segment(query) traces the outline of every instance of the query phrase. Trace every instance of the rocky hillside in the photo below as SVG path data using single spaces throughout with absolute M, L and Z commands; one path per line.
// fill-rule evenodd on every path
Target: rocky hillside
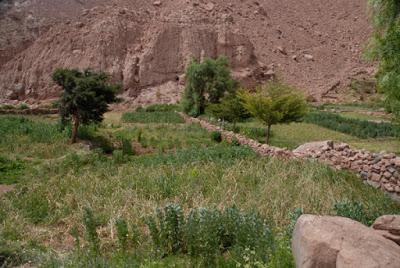
M 181 90 L 184 70 L 191 58 L 215 57 L 222 54 L 229 57 L 235 75 L 246 85 L 250 86 L 276 75 L 297 86 L 316 98 L 335 98 L 336 94 L 348 86 L 351 77 L 357 75 L 372 74 L 374 70 L 369 64 L 362 61 L 362 52 L 372 31 L 367 19 L 366 0 L 338 0 L 330 1 L 308 0 L 251 0 L 246 1 L 167 0 L 154 1 L 140 0 L 70 0 L 1 0 L 0 5 L 0 99 L 44 99 L 56 96 L 58 90 L 51 81 L 50 75 L 56 67 L 94 68 L 111 73 L 114 80 L 123 84 L 125 97 L 135 99 L 136 104 L 157 101 L 171 102 L 176 101 Z

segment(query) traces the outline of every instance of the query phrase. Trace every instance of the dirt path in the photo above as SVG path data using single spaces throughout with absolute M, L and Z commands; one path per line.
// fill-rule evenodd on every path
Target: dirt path
M 2 195 L 15 189 L 15 185 L 6 185 L 0 184 L 0 196 L 2 196 Z

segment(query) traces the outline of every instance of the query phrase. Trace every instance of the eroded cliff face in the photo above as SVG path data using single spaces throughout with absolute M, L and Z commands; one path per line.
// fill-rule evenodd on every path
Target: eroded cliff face
M 325 3 L 315 0 L 297 0 L 231 1 L 227 4 L 223 1 L 141 1 L 116 0 L 112 1 L 78 0 L 73 1 L 49 0 L 7 0 L 12 3 L 0 10 L 0 99 L 45 99 L 57 96 L 60 90 L 51 81 L 51 73 L 57 68 L 89 68 L 110 73 L 114 82 L 123 84 L 124 96 L 134 101 L 147 103 L 156 101 L 173 102 L 177 100 L 182 89 L 182 79 L 185 68 L 192 58 L 216 57 L 223 54 L 229 58 L 234 74 L 248 87 L 269 79 L 274 73 L 318 98 L 341 90 L 354 73 L 373 73 L 373 68 L 361 60 L 362 48 L 371 33 L 365 14 L 365 4 L 363 0 L 338 0 Z

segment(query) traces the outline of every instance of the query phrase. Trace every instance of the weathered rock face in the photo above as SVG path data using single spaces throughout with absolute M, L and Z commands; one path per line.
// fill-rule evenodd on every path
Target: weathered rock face
M 322 267 L 327 268 L 361 267 L 366 268 L 392 268 L 399 267 L 400 261 L 400 247 L 396 244 L 380 235 L 372 229 L 350 219 L 339 217 L 327 217 L 308 215 L 304 215 L 299 218 L 296 224 L 293 235 L 292 244 L 292 248 L 297 268 L 318 268 Z
M 70 67 L 83 69 L 90 68 L 105 71 L 110 74 L 115 82 L 122 83 L 129 95 L 135 97 L 139 94 L 141 89 L 155 86 L 172 81 L 179 82 L 179 78 L 192 58 L 201 59 L 205 57 L 215 58 L 219 55 L 227 55 L 234 70 L 240 70 L 244 68 L 251 70 L 260 70 L 254 51 L 253 45 L 245 35 L 238 33 L 233 33 L 229 27 L 222 29 L 216 29 L 207 24 L 191 25 L 187 26 L 173 23 L 158 25 L 152 25 L 156 31 L 146 32 L 143 26 L 144 21 L 138 20 L 135 13 L 125 9 L 115 10 L 104 19 L 97 18 L 110 11 L 101 9 L 96 9 L 91 12 L 85 11 L 85 21 L 74 25 L 66 24 L 50 30 L 39 40 L 18 57 L 4 66 L 8 71 L 0 74 L 0 83 L 6 98 L 15 99 L 51 97 L 57 95 L 58 89 L 51 81 L 51 74 L 55 68 Z M 263 80 L 263 73 L 258 78 Z M 266 73 L 265 78 L 269 77 Z
M 378 218 L 374 223 L 372 227 L 384 237 L 396 243 L 400 246 L 400 215 L 386 215 Z
M 99 69 L 110 73 L 115 81 L 123 84 L 127 96 L 136 97 L 145 94 L 148 102 L 148 91 L 153 92 L 156 87 L 163 94 L 163 84 L 168 82 L 167 91 L 174 81 L 180 91 L 178 82 L 190 58 L 215 57 L 222 54 L 228 56 L 232 64 L 234 74 L 248 85 L 253 86 L 258 82 L 267 79 L 276 72 L 284 79 L 318 98 L 334 86 L 335 90 L 345 87 L 352 75 L 360 72 L 369 73 L 373 71 L 368 64 L 361 62 L 362 47 L 371 32 L 367 19 L 364 0 L 338 0 L 325 3 L 316 0 L 252 1 L 203 1 L 169 0 L 163 1 L 129 0 L 91 0 L 71 1 L 51 0 L 4 0 L 0 7 L 0 98 L 17 99 L 48 98 L 56 95 L 58 91 L 48 77 L 58 67 Z

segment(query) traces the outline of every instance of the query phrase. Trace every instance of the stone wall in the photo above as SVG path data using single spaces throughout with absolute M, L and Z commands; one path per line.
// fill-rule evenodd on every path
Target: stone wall
M 383 153 L 379 154 L 373 153 L 363 150 L 359 150 L 351 149 L 348 144 L 340 143 L 336 144 L 332 141 L 317 142 L 305 144 L 293 151 L 263 144 L 239 134 L 230 131 L 226 131 L 204 120 L 190 117 L 182 113 L 180 113 L 187 123 L 195 123 L 199 124 L 205 129 L 209 131 L 219 131 L 224 139 L 229 140 L 236 139 L 242 145 L 246 145 L 252 148 L 254 151 L 263 156 L 275 156 L 289 158 L 296 158 L 315 159 L 332 167 L 338 170 L 349 170 L 357 173 L 364 182 L 376 188 L 379 188 L 386 192 L 389 196 L 396 200 L 400 201 L 400 157 L 396 157 L 396 155 Z

